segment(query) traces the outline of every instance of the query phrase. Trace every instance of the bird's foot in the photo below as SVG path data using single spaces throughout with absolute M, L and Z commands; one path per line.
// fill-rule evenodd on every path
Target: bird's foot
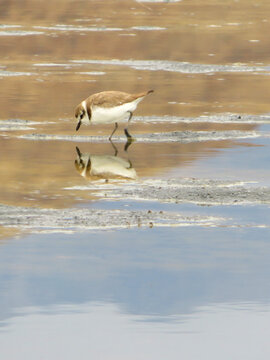
M 135 138 L 132 137 L 128 131 L 127 127 L 126 129 L 125 127 L 124 132 L 127 138 L 127 140 L 132 142 L 135 141 Z
M 127 152 L 127 151 L 130 146 L 135 140 L 135 138 L 129 137 L 128 136 L 124 149 L 124 151 Z

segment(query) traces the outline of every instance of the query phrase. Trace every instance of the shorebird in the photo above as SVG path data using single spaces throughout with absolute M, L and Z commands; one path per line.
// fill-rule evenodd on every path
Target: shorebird
M 118 122 L 122 121 L 128 118 L 128 122 L 124 132 L 129 141 L 132 141 L 132 137 L 128 131 L 128 126 L 135 110 L 139 102 L 143 100 L 145 96 L 146 96 L 154 91 L 149 89 L 149 91 L 133 94 L 117 91 L 105 91 L 91 95 L 80 103 L 75 110 L 75 116 L 78 122 L 75 130 L 78 131 L 81 125 L 112 123 L 116 124 L 115 126 L 108 140 L 110 140 L 118 127 Z

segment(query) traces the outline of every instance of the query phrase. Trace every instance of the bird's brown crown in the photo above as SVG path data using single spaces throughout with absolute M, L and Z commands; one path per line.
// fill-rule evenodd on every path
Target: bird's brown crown
M 78 118 L 80 118 L 83 114 L 84 116 L 85 111 L 82 105 L 82 103 L 80 103 L 75 109 L 75 117 Z

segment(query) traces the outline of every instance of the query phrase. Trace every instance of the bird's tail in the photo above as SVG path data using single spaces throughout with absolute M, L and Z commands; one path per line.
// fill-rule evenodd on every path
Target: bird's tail
M 154 90 L 148 90 L 150 91 L 143 92 L 135 95 L 136 97 L 137 98 L 144 97 L 148 95 L 149 94 L 154 92 Z
M 144 92 L 130 95 L 130 101 L 138 100 L 139 103 L 142 99 L 143 100 L 144 97 L 153 92 L 154 92 L 154 90 L 150 90 L 145 92 Z

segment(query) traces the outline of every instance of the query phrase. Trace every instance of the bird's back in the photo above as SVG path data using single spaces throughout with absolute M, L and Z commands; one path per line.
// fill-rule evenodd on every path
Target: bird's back
M 125 93 L 127 92 L 115 91 L 105 91 L 91 95 L 87 100 L 87 102 L 89 101 L 92 107 L 93 106 L 99 106 L 101 107 L 108 108 L 122 105 L 123 104 L 132 102 L 140 98 L 142 98 L 152 91 L 150 89 L 150 91 L 133 94 Z

